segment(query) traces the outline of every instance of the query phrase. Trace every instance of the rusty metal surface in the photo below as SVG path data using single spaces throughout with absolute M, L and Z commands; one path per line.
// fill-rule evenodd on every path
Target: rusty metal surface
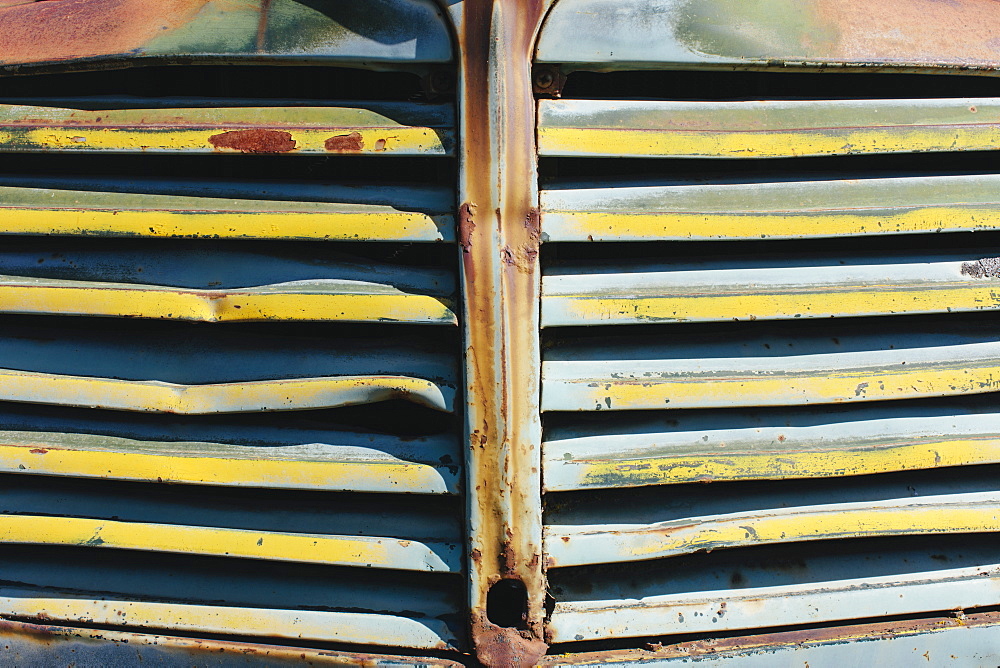
M 531 57 L 535 34 L 549 3 L 545 1 L 469 0 L 456 9 L 461 63 L 459 95 L 461 136 L 460 231 L 466 334 L 468 472 L 470 539 L 470 577 L 472 637 L 478 658 L 488 666 L 530 666 L 545 650 L 543 627 L 545 587 L 541 561 L 540 452 L 541 431 L 538 410 L 538 225 Z M 505 629 L 489 619 L 487 603 L 489 589 L 502 579 L 521 581 L 526 589 L 523 614 Z
M 647 643 L 645 649 L 560 654 L 544 657 L 542 666 L 667 665 L 695 663 L 708 666 L 800 666 L 804 663 L 817 668 L 872 665 L 918 665 L 923 662 L 933 665 L 973 666 L 994 664 L 1000 657 L 997 648 L 1000 644 L 1000 615 L 993 611 L 914 620 L 878 623 L 676 643 L 664 642 Z
M 446 659 L 318 650 L 312 648 L 187 638 L 103 630 L 81 629 L 0 620 L 0 663 L 18 666 L 64 664 L 69 665 L 98 665 L 116 668 L 145 663 L 171 667 L 186 668 L 192 665 L 216 667 L 259 666 L 361 666 L 381 667 L 412 666 L 416 668 L 458 668 L 461 664 Z
M 0 65 L 47 64 L 97 66 L 103 63 L 167 60 L 252 59 L 258 61 L 290 60 L 365 64 L 400 63 L 438 63 L 452 60 L 450 39 L 443 17 L 430 0 L 407 0 L 304 2 L 296 0 L 166 0 L 150 3 L 139 0 L 49 0 L 45 2 L 0 3 Z
M 633 69 L 637 67 L 747 67 L 775 64 L 838 64 L 863 66 L 894 65 L 920 68 L 995 69 L 1000 65 L 1000 18 L 992 0 L 895 0 L 863 4 L 852 0 L 765 0 L 751 3 L 738 0 L 561 0 L 552 13 L 540 38 L 538 61 L 604 69 Z
M 238 154 L 415 156 L 424 155 L 446 156 L 454 154 L 453 130 L 455 122 L 451 106 L 446 104 L 381 103 L 377 104 L 360 103 L 321 107 L 226 107 L 220 99 L 216 107 L 83 110 L 21 105 L 0 105 L 0 152 L 68 152 Z

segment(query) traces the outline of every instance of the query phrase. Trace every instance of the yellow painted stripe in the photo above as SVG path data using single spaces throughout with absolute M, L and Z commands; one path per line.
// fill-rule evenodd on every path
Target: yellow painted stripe
M 544 299 L 554 308 L 563 311 L 566 321 L 588 324 L 596 321 L 617 322 L 637 322 L 655 320 L 682 321 L 714 321 L 740 319 L 774 319 L 885 314 L 930 313 L 947 311 L 968 311 L 1000 308 L 1000 284 L 962 282 L 902 286 L 895 284 L 805 286 L 798 290 L 772 290 L 765 284 L 754 287 L 753 291 L 738 292 L 721 286 L 718 290 L 695 295 L 595 297 L 585 296 L 551 296 Z
M 435 216 L 414 212 L 351 212 L 321 211 L 313 213 L 297 212 L 221 212 L 73 208 L 55 209 L 0 206 L 0 234 L 19 234 L 121 235 L 125 236 L 290 239 L 362 240 L 398 241 L 443 239 L 442 227 L 451 223 L 451 216 Z
M 457 324 L 457 317 L 441 299 L 425 295 L 399 293 L 335 294 L 296 292 L 293 286 L 284 291 L 279 285 L 259 290 L 192 290 L 116 284 L 89 284 L 85 287 L 59 285 L 31 284 L 20 285 L 0 282 L 0 312 L 17 313 L 132 317 L 214 322 L 280 320 L 305 321 L 392 321 Z
M 758 480 L 836 477 L 992 463 L 1000 463 L 1000 439 L 981 438 L 977 439 L 932 439 L 921 442 L 890 443 L 849 449 L 808 451 L 726 452 L 660 457 L 641 457 L 613 460 L 581 460 L 548 462 L 547 467 L 573 468 L 578 484 L 564 483 L 559 489 L 628 487 L 655 484 L 672 484 L 709 481 Z
M 837 403 L 853 401 L 869 401 L 993 392 L 1000 389 L 1000 364 L 964 365 L 957 368 L 915 364 L 890 368 L 833 369 L 811 372 L 789 372 L 777 374 L 742 372 L 681 376 L 664 379 L 653 376 L 640 379 L 589 378 L 565 381 L 549 381 L 542 407 L 549 410 L 617 410 L 738 406 L 793 405 L 812 403 Z M 546 400 L 547 395 L 556 396 L 571 393 L 572 407 Z
M 741 239 L 822 237 L 992 229 L 1000 229 L 1000 208 L 941 206 L 904 208 L 874 212 L 828 212 L 816 211 L 726 213 L 704 212 L 638 212 L 624 213 L 581 211 L 551 211 L 542 214 L 543 230 L 554 240 L 566 241 L 577 240 L 612 241 L 618 239 L 640 240 L 673 239 Z M 546 227 L 546 218 L 558 221 Z
M 454 649 L 455 637 L 443 623 L 435 619 L 415 620 L 396 615 L 213 606 L 117 600 L 90 600 L 79 598 L 60 598 L 37 596 L 5 596 L 0 593 L 0 616 L 37 620 L 47 624 L 54 620 L 102 625 L 204 632 L 222 634 L 300 639 L 434 649 Z
M 380 491 L 412 493 L 446 493 L 448 485 L 442 481 L 442 473 L 429 464 L 400 461 L 316 461 L 255 459 L 220 456 L 203 456 L 160 455 L 102 450 L 78 450 L 55 447 L 47 444 L 29 445 L 0 444 L 0 472 L 157 482 L 274 488 Z
M 283 561 L 424 571 L 444 571 L 453 570 L 424 543 L 387 538 L 336 536 L 131 522 L 84 518 L 25 515 L 0 515 L 0 544 L 67 545 Z
M 1000 147 L 1000 129 L 994 126 L 950 125 L 915 127 L 906 126 L 866 128 L 805 129 L 782 131 L 743 131 L 725 132 L 667 131 L 651 129 L 601 127 L 585 128 L 547 127 L 542 125 L 538 132 L 540 153 L 545 155 L 719 157 L 740 158 L 754 158 L 943 151 L 994 150 Z
M 0 150 L 46 150 L 144 152 L 153 151 L 210 153 L 215 152 L 241 152 L 230 148 L 216 148 L 209 138 L 228 132 L 259 129 L 270 130 L 267 126 L 207 127 L 185 128 L 181 122 L 181 127 L 134 127 L 64 126 L 56 124 L 37 127 L 0 126 Z M 304 128 L 289 126 L 273 128 L 278 131 L 290 133 L 296 148 L 282 152 L 287 154 L 308 153 L 332 154 L 326 147 L 326 142 L 333 137 L 357 135 L 350 140 L 349 145 L 360 147 L 356 150 L 332 152 L 354 154 L 415 153 L 445 154 L 446 150 L 441 140 L 441 132 L 430 128 L 401 126 L 389 127 L 342 127 Z
M 678 523 L 651 526 L 644 529 L 609 532 L 593 531 L 583 533 L 552 531 L 545 543 L 551 557 L 550 565 L 561 566 L 618 562 L 681 555 L 703 550 L 806 541 L 868 537 L 943 533 L 954 534 L 1000 531 L 1000 504 L 992 502 L 972 503 L 909 505 L 886 507 L 791 511 L 765 516 L 744 516 L 722 519 L 694 521 L 685 525 Z
M 402 376 L 350 376 L 286 379 L 198 385 L 183 385 L 153 381 L 134 381 L 0 369 L 0 400 L 122 410 L 196 415 L 201 414 L 293 410 L 336 407 L 403 398 L 442 411 L 452 411 L 450 399 L 446 398 L 441 388 L 427 380 Z

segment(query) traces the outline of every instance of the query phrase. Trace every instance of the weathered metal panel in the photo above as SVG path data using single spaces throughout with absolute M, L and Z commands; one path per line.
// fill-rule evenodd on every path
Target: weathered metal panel
M 544 156 L 756 158 L 986 150 L 996 150 L 1000 131 L 1000 104 L 993 98 L 922 100 L 780 100 L 735 102 L 665 101 L 540 100 L 539 105 L 538 153 Z
M 717 516 L 689 517 L 646 525 L 639 524 L 549 525 L 545 527 L 545 546 L 548 564 L 552 567 L 623 562 L 676 556 L 695 552 L 744 546 L 808 541 L 940 533 L 957 534 L 981 533 L 1000 530 L 1000 494 L 999 493 L 957 494 L 861 503 L 832 503 L 819 506 L 794 506 L 773 510 Z
M 625 324 L 873 316 L 989 310 L 999 308 L 1000 259 L 959 259 L 930 255 L 919 257 L 806 257 L 766 260 L 719 259 L 696 264 L 683 261 L 658 265 L 611 263 L 559 266 L 548 271 L 542 282 L 542 326 Z M 0 305 L 2 309 L 2 281 L 0 277 Z
M 0 414 L 0 472 L 154 482 L 281 489 L 456 494 L 461 488 L 460 455 L 454 435 L 404 436 L 329 423 L 318 424 L 290 419 L 286 413 L 272 423 L 249 419 L 245 413 L 214 418 L 146 415 L 140 421 L 131 413 L 68 412 L 60 408 L 8 404 Z
M 544 241 L 608 241 L 796 239 L 1000 230 L 1000 198 L 996 195 L 1000 179 L 994 174 L 979 175 L 810 181 L 780 181 L 753 183 L 619 186 L 568 184 L 542 191 L 542 227 Z
M 541 557 L 540 447 L 538 302 L 540 270 L 537 262 L 540 242 L 535 144 L 535 105 L 531 90 L 531 54 L 539 25 L 552 0 L 467 0 L 453 5 L 461 56 L 459 84 L 461 155 L 459 233 L 465 338 L 467 468 L 471 636 L 478 659 L 487 666 L 532 666 L 545 651 L 545 582 Z M 523 586 L 523 601 L 511 601 L 501 618 L 491 618 L 488 602 L 490 589 L 503 579 Z
M 194 633 L 283 638 L 298 640 L 380 645 L 440 650 L 455 648 L 456 638 L 444 623 L 436 620 L 417 620 L 401 616 L 343 612 L 241 608 L 102 599 L 42 597 L 35 592 L 19 595 L 5 588 L 0 590 L 0 614 L 15 618 L 49 620 L 67 623 L 81 623 L 130 628 L 142 627 Z
M 539 41 L 537 56 L 539 62 L 589 64 L 595 68 L 618 69 L 721 66 L 731 67 L 832 64 L 863 66 L 887 65 L 942 69 L 996 69 L 1000 64 L 997 42 L 1000 37 L 1000 19 L 991 0 L 956 0 L 929 3 L 922 0 L 891 0 L 875 3 L 861 3 L 850 0 L 638 0 L 561 0 L 551 13 Z
M 0 151 L 39 151 L 209 154 L 213 153 L 355 155 L 454 155 L 452 107 L 444 104 L 425 105 L 387 102 L 336 107 L 257 107 L 166 109 L 77 110 L 18 105 L 0 105 Z
M 927 610 L 960 609 L 994 605 L 1000 588 L 1000 565 L 983 566 L 921 574 L 841 581 L 832 583 L 751 590 L 707 592 L 683 595 L 649 596 L 640 600 L 603 600 L 557 603 L 551 621 L 551 631 L 556 642 L 570 642 L 612 637 L 642 637 L 701 632 L 716 633 L 748 628 L 773 627 L 909 614 Z
M 375 668 L 410 666 L 417 668 L 459 668 L 459 663 L 439 658 L 317 650 L 311 648 L 152 635 L 115 631 L 74 628 L 0 621 L 0 637 L 4 638 L 0 650 L 0 662 L 12 665 L 41 665 L 61 662 L 71 665 L 98 665 L 116 668 L 146 663 L 177 668 L 188 668 L 192 665 L 216 667 L 257 666 L 300 666 L 304 665 L 339 666 L 369 666 Z
M 542 398 L 543 410 L 581 411 L 826 404 L 986 393 L 996 391 L 996 378 L 1000 376 L 1000 344 L 988 342 L 932 347 L 885 348 L 868 351 L 794 355 L 786 357 L 726 357 L 717 352 L 711 358 L 699 360 L 635 355 L 619 360 L 546 361 L 543 365 L 544 384 Z
M 836 477 L 982 464 L 1000 463 L 1000 430 L 995 413 L 960 412 L 954 407 L 944 407 L 937 416 L 912 410 L 855 411 L 847 414 L 812 413 L 803 418 L 788 411 L 743 416 L 715 413 L 698 419 L 682 416 L 601 426 L 583 426 L 549 433 L 543 446 L 545 490 L 550 492 L 684 483 Z
M 438 63 L 452 60 L 451 40 L 441 12 L 428 0 L 340 0 L 320 3 L 295 0 L 167 0 L 151 4 L 136 0 L 65 0 L 50 3 L 4 2 L 0 9 L 0 65 L 79 63 L 92 66 L 105 61 L 200 60 L 307 61 L 317 63 L 350 63 L 376 65 L 391 63 Z
M 351 187 L 333 184 L 304 188 L 275 183 L 255 190 L 250 185 L 227 190 L 221 183 L 172 184 L 174 188 L 194 190 L 199 196 L 157 194 L 156 189 L 170 188 L 170 184 L 130 181 L 134 192 L 115 192 L 116 188 L 128 187 L 120 181 L 64 180 L 48 176 L 17 179 L 4 175 L 0 183 L 21 182 L 24 187 L 0 186 L 0 234 L 42 235 L 301 240 L 413 242 L 426 241 L 455 241 L 453 207 L 449 191 L 398 186 Z M 143 184 L 153 192 L 141 192 Z
M 235 529 L 144 523 L 73 517 L 50 517 L 10 514 L 8 510 L 0 519 L 0 544 L 81 545 L 103 549 L 118 549 L 307 563 L 431 572 L 459 572 L 460 546 L 453 544 L 437 544 L 383 537 L 345 536 L 282 532 L 261 532 Z
M 1000 622 L 996 613 L 977 613 L 907 621 L 884 622 L 824 629 L 813 629 L 744 637 L 692 641 L 674 644 L 649 642 L 644 649 L 554 655 L 543 659 L 543 666 L 651 666 L 685 664 L 704 666 L 800 667 L 805 664 L 813 668 L 860 668 L 871 665 L 906 666 L 922 664 L 949 666 L 989 666 L 1000 660 Z

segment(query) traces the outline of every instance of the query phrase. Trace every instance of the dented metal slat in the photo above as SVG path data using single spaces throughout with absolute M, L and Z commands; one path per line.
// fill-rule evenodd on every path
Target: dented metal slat
M 542 191 L 542 227 L 545 241 L 609 241 L 794 239 L 991 230 L 1000 230 L 1000 176 L 976 175 L 813 181 L 608 187 L 575 185 Z
M 0 234 L 147 237 L 179 237 L 225 239 L 263 239 L 361 241 L 454 241 L 454 215 L 446 193 L 414 188 L 398 188 L 318 186 L 311 192 L 329 201 L 250 199 L 254 193 L 247 188 L 242 194 L 247 199 L 235 199 L 232 192 L 212 197 L 212 184 L 202 184 L 203 197 L 105 191 L 100 188 L 121 187 L 118 183 L 80 180 L 69 182 L 67 190 L 50 187 L 0 187 Z M 59 184 L 56 179 L 41 177 L 27 181 L 24 185 Z M 72 190 L 88 184 L 97 190 Z M 283 190 L 279 185 L 270 192 L 281 195 Z M 307 194 L 298 189 L 291 196 Z
M 67 594 L 61 597 L 53 593 L 43 597 L 34 591 L 21 592 L 5 588 L 0 590 L 0 614 L 10 618 L 39 619 L 69 623 L 84 623 L 130 628 L 155 628 L 176 631 L 243 636 L 255 636 L 313 641 L 363 644 L 443 650 L 457 648 L 458 640 L 444 622 L 436 619 L 413 619 L 401 615 L 260 608 L 250 608 L 121 600 L 109 598 L 91 600 Z
M 91 547 L 230 557 L 430 572 L 456 572 L 460 570 L 461 549 L 458 545 L 420 543 L 416 541 L 379 537 L 268 532 L 118 521 L 99 519 L 4 514 L 0 519 L 0 543 L 44 545 L 85 545 Z
M 288 411 L 338 407 L 379 402 L 399 398 L 439 411 L 451 412 L 454 408 L 454 390 L 423 379 L 401 376 L 348 376 L 283 379 L 189 385 L 156 381 L 126 380 L 0 369 L 0 401 L 24 402 L 144 412 L 197 415 L 262 411 Z
M 410 294 L 388 285 L 332 280 L 301 281 L 230 290 L 181 290 L 163 286 L 44 279 L 0 275 L 0 312 L 8 313 L 151 318 L 216 322 L 280 320 L 289 321 L 399 322 L 431 324 L 457 324 L 457 318 L 446 301 L 428 295 Z
M 741 590 L 711 591 L 672 595 L 653 595 L 637 600 L 605 600 L 556 602 L 549 629 L 555 642 L 585 641 L 611 637 L 636 637 L 708 632 L 715 633 L 740 629 L 783 626 L 908 614 L 928 610 L 951 610 L 995 605 L 997 590 L 1000 586 L 1000 565 L 985 564 L 981 566 L 924 573 L 886 576 L 833 582 Z
M 995 150 L 1000 139 L 1000 104 L 995 98 L 971 99 L 723 102 L 562 100 L 541 100 L 539 104 L 539 153 L 544 156 L 756 158 L 896 153 Z
M 833 504 L 718 516 L 687 518 L 649 525 L 609 525 L 547 526 L 545 545 L 550 567 L 622 562 L 675 556 L 700 551 L 755 545 L 867 537 L 944 533 L 955 534 L 1000 531 L 1000 495 L 993 493 L 961 494 L 858 504 Z
M 543 410 L 580 411 L 818 404 L 972 394 L 996 391 L 1000 370 L 1000 343 L 977 343 L 939 347 L 802 355 L 779 358 L 723 358 L 699 360 L 646 359 L 543 362 Z
M 993 413 L 938 417 L 905 417 L 834 423 L 831 416 L 821 424 L 809 426 L 766 426 L 725 429 L 723 417 L 716 417 L 717 426 L 700 430 L 650 431 L 643 433 L 611 433 L 550 438 L 543 445 L 545 491 L 630 487 L 654 484 L 837 477 L 993 463 L 1000 463 L 1000 428 Z
M 441 458 L 454 459 L 454 448 L 428 442 L 420 459 L 406 460 L 377 449 L 314 443 L 295 446 L 261 447 L 202 442 L 148 441 L 102 435 L 0 431 L 0 472 L 119 480 L 283 489 L 440 494 L 456 494 L 460 486 L 458 466 L 442 464 Z
M 625 265 L 555 268 L 543 278 L 542 326 L 621 324 L 665 322 L 752 320 L 887 315 L 988 310 L 1000 307 L 999 293 L 1000 259 L 943 262 L 943 258 L 928 257 L 890 264 L 865 264 L 864 259 L 800 261 L 791 266 L 781 266 L 780 260 L 771 263 L 757 262 L 730 270 L 734 262 L 704 263 L 701 268 L 682 265 L 647 268 Z
M 166 109 L 134 109 L 93 111 L 0 104 L 0 152 L 51 151 L 134 153 L 248 153 L 449 156 L 454 154 L 454 116 L 450 105 L 423 105 L 387 102 L 350 107 L 258 107 Z

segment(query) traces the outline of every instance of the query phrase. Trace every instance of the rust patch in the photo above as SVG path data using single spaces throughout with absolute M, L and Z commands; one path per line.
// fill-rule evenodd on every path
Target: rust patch
M 546 654 L 548 647 L 544 641 L 533 637 L 529 631 L 500 627 L 493 624 L 481 615 L 477 615 L 473 625 L 474 642 L 477 649 L 477 657 L 481 663 L 489 668 L 526 668 L 537 665 L 540 659 Z
M 978 278 L 1000 278 L 1000 257 L 995 257 L 981 259 L 975 262 L 967 263 L 963 263 L 961 269 L 961 274 L 967 276 Z
M 816 4 L 820 23 L 836 30 L 838 37 L 832 53 L 833 58 L 867 62 L 939 63 L 964 65 L 1000 63 L 1000 51 L 996 41 L 1000 36 L 1000 14 L 996 0 L 951 0 L 947 2 L 917 2 L 913 0 L 882 0 L 878 2 L 858 2 L 854 0 L 819 0 Z
M 466 202 L 461 205 L 459 209 L 459 242 L 465 254 L 470 253 L 472 248 L 472 241 L 476 227 L 474 219 L 474 213 L 477 205 Z
M 49 451 L 47 449 L 39 448 L 36 448 L 29 450 L 30 453 L 35 454 L 45 454 Z
M 355 131 L 349 134 L 330 137 L 325 142 L 325 150 L 333 152 L 358 152 L 363 150 L 364 146 L 364 142 L 361 134 Z
M 169 31 L 182 28 L 209 0 L 160 0 L 153 2 L 142 0 L 61 0 L 0 6 L 0 62 L 7 64 L 22 64 L 125 54 L 141 51 L 144 45 Z
M 224 132 L 210 137 L 209 142 L 217 149 L 230 149 L 246 153 L 282 153 L 291 151 L 296 148 L 296 142 L 289 132 L 263 129 L 249 129 Z
M 386 146 L 387 140 L 383 138 L 380 138 L 374 143 L 373 150 L 377 152 L 381 152 L 386 150 Z

